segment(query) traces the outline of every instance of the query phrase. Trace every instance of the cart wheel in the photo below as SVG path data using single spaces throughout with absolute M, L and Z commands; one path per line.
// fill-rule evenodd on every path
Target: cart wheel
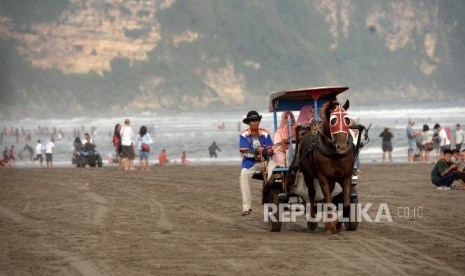
M 99 156 L 97 160 L 97 165 L 100 169 L 102 167 L 103 163 L 102 158 Z
M 280 232 L 281 230 L 282 222 L 279 221 L 280 216 L 279 207 L 279 199 L 278 197 L 281 191 L 278 189 L 271 189 L 269 192 L 269 198 L 268 203 L 273 203 L 276 207 L 277 205 L 277 210 L 275 214 L 272 214 L 270 208 L 268 215 L 268 223 L 269 231 L 272 232 Z
M 350 202 L 353 203 L 354 203 L 355 213 L 355 218 L 357 218 L 357 214 L 361 211 L 357 209 L 359 207 L 357 206 L 358 200 L 358 195 L 355 187 L 354 185 L 351 189 L 350 198 Z M 345 222 L 344 224 L 348 232 L 349 231 L 356 231 L 358 226 L 358 222 L 356 221 L 352 221 L 350 222 Z

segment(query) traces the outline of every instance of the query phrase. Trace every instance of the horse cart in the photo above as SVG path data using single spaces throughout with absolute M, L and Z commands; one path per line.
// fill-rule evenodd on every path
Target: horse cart
M 342 105 L 337 102 L 336 96 L 346 91 L 349 87 L 322 87 L 283 91 L 270 94 L 269 111 L 273 113 L 275 136 L 275 142 L 274 149 L 276 158 L 276 148 L 286 149 L 286 162 L 271 169 L 261 171 L 263 180 L 262 201 L 265 213 L 264 218 L 268 220 L 269 230 L 273 232 L 281 231 L 283 221 L 287 222 L 284 218 L 284 212 L 293 217 L 292 212 L 304 213 L 307 220 L 307 227 L 312 230 L 316 229 L 318 225 L 318 212 L 332 212 L 332 219 L 325 223 L 325 229 L 327 233 L 335 233 L 341 230 L 343 221 L 348 231 L 355 231 L 358 225 L 357 212 L 358 195 L 356 188 L 358 177 L 354 168 L 354 163 L 360 150 L 368 141 L 368 130 L 362 125 L 357 124 L 347 116 L 349 101 Z M 282 130 L 284 124 L 287 135 L 277 143 L 276 133 Z M 296 121 L 291 111 L 300 111 L 299 118 L 303 117 L 303 122 Z M 280 124 L 278 129 L 278 113 L 284 114 Z M 317 204 L 324 205 L 327 209 L 318 209 Z M 340 206 L 342 210 L 334 210 L 335 206 Z M 334 217 L 339 211 L 338 218 Z M 364 133 L 364 142 L 361 138 Z

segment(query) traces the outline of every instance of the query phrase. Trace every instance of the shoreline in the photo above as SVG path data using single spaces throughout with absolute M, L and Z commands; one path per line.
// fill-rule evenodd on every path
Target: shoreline
M 229 160 L 227 161 L 202 161 L 198 162 L 189 160 L 187 165 L 182 165 L 180 161 L 175 160 L 174 162 L 169 162 L 166 166 L 184 166 L 189 167 L 218 166 L 222 167 L 225 166 L 230 167 L 241 166 L 242 160 L 234 161 Z M 437 161 L 431 161 L 427 163 L 420 161 L 416 161 L 412 163 L 395 161 L 391 162 L 385 161 L 387 162 L 377 161 L 373 161 L 360 164 L 361 168 L 368 166 L 380 166 L 384 165 L 388 166 L 393 165 L 393 166 L 402 165 L 429 165 L 433 166 Z M 10 168 L 11 169 L 17 168 L 18 169 L 26 169 L 35 168 L 40 169 L 40 165 L 36 162 L 31 164 L 31 163 L 20 161 L 22 162 L 17 162 L 15 166 Z M 53 163 L 53 168 L 78 168 L 69 162 L 65 161 Z M 103 168 L 108 167 L 116 167 L 119 166 L 115 163 L 110 163 L 109 164 L 107 160 L 103 160 Z M 149 160 L 149 167 L 160 167 L 158 161 L 153 161 Z M 134 161 L 134 167 L 138 167 L 139 160 L 136 158 Z M 90 169 L 92 168 L 87 166 L 86 168 Z M 44 168 L 45 166 L 45 160 L 44 162 Z

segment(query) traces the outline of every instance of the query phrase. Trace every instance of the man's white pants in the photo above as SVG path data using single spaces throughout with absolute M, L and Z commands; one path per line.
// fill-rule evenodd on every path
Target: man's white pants
M 250 186 L 250 181 L 255 171 L 260 170 L 260 163 L 256 163 L 250 168 L 249 169 L 243 168 L 242 167 L 240 177 L 239 179 L 242 197 L 242 210 L 244 211 L 248 211 L 253 208 L 251 208 L 252 200 Z
M 241 192 L 242 196 L 242 207 L 243 211 L 248 211 L 253 208 L 251 207 L 252 203 L 252 199 L 250 187 L 250 179 L 251 181 L 253 175 L 256 171 L 261 170 L 260 163 L 255 163 L 252 167 L 248 169 L 242 168 L 239 181 L 240 183 Z M 276 165 L 274 161 L 270 160 L 267 166 L 268 178 L 271 176 L 272 169 L 276 167 Z

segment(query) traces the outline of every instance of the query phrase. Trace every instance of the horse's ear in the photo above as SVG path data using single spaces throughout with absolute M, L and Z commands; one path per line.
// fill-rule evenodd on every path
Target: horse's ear
M 350 103 L 349 105 L 349 101 L 348 98 L 343 106 L 344 110 L 348 110 Z

